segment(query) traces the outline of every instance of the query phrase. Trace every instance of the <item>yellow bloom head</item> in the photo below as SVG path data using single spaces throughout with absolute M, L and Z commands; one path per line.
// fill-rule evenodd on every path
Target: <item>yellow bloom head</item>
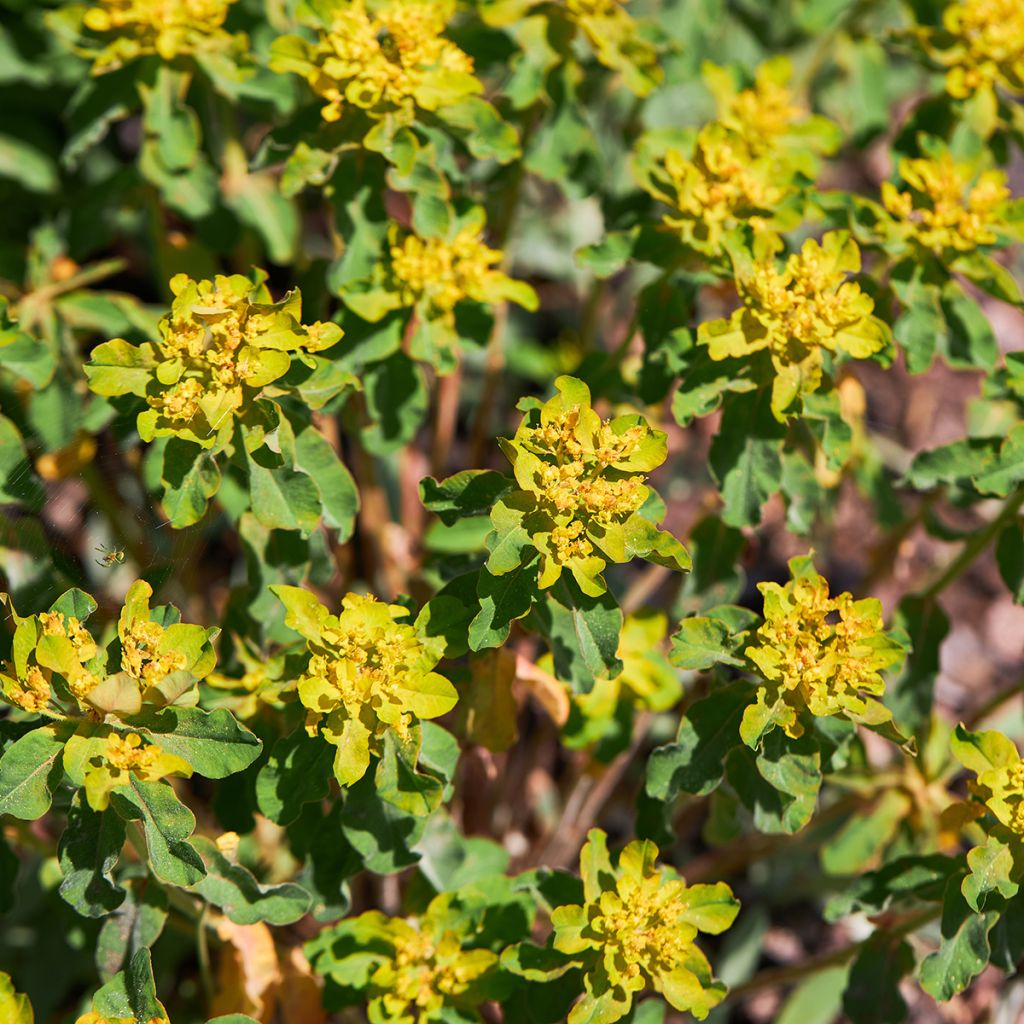
M 565 11 L 569 18 L 586 37 L 593 49 L 598 61 L 612 70 L 620 72 L 627 87 L 637 95 L 644 96 L 656 86 L 662 77 L 656 50 L 638 34 L 636 24 L 625 8 L 628 0 L 565 0 Z
M 849 273 L 860 270 L 860 252 L 856 243 L 846 232 L 830 232 L 819 242 L 809 238 L 798 253 L 792 253 L 780 268 L 773 254 L 774 245 L 763 245 L 757 259 L 736 261 L 736 284 L 744 305 L 729 318 L 701 324 L 697 341 L 708 346 L 712 360 L 749 356 L 764 349 L 770 354 L 774 375 L 771 409 L 781 420 L 799 397 L 819 389 L 824 363 L 823 350 L 863 359 L 884 349 L 890 335 L 886 325 L 873 314 L 874 302 L 856 283 L 848 281 Z
M 835 150 L 841 137 L 837 126 L 826 118 L 811 114 L 806 105 L 798 100 L 791 86 L 792 66 L 787 57 L 779 56 L 766 61 L 756 69 L 753 85 L 738 89 L 734 75 L 727 69 L 705 62 L 701 74 L 715 98 L 717 121 L 743 139 L 754 156 L 774 154 L 808 177 L 815 176 L 819 157 Z
M 111 70 L 135 58 L 153 54 L 168 62 L 185 55 L 226 49 L 239 42 L 223 29 L 230 5 L 236 0 L 97 0 L 84 12 L 83 23 L 85 28 L 101 36 L 106 44 L 95 58 L 93 69 L 95 73 Z
M 407 235 L 401 241 L 396 237 L 390 249 L 390 268 L 401 294 L 403 305 L 413 306 L 423 303 L 429 313 L 449 319 L 458 303 L 467 299 L 479 302 L 494 302 L 498 300 L 492 284 L 506 277 L 495 269 L 503 261 L 503 252 L 486 246 L 475 226 L 463 228 L 452 240 Z
M 743 136 L 716 122 L 700 130 L 691 153 L 675 148 L 667 150 L 649 174 L 645 187 L 671 208 L 663 222 L 678 230 L 685 245 L 710 258 L 722 257 L 728 238 L 747 223 L 756 231 L 763 231 L 771 224 L 781 204 L 794 193 L 793 173 L 771 155 L 757 155 Z
M 997 170 L 981 170 L 966 164 L 956 163 L 947 151 L 939 156 L 927 159 L 903 159 L 898 169 L 905 188 L 901 189 L 889 182 L 883 183 L 881 196 L 884 207 L 893 219 L 893 232 L 897 237 L 912 240 L 937 254 L 970 252 L 980 247 L 996 244 L 999 240 L 999 231 L 1006 226 L 1011 194 L 1005 172 Z
M 319 37 L 313 44 L 297 36 L 282 37 L 273 44 L 270 67 L 275 71 L 300 73 L 325 103 L 321 113 L 326 121 L 337 121 L 348 105 L 365 111 L 375 118 L 395 112 L 410 121 L 416 108 L 433 111 L 483 91 L 474 73 L 473 60 L 443 34 L 454 11 L 454 0 L 422 0 L 418 2 L 395 1 L 381 5 L 367 4 L 360 0 L 312 0 L 308 5 L 315 17 Z
M 664 461 L 667 453 L 665 434 L 652 430 L 642 418 L 633 414 L 602 421 L 591 405 L 589 388 L 575 378 L 561 377 L 555 381 L 557 396 L 525 416 L 513 439 L 501 442 L 523 496 L 521 504 L 532 507 L 527 528 L 542 559 L 538 584 L 542 589 L 553 585 L 567 569 L 585 593 L 598 594 L 605 590 L 600 574 L 608 561 L 627 561 L 627 536 L 649 494 L 645 475 Z
M 441 1019 L 444 1011 L 460 1010 L 475 1018 L 474 1009 L 493 995 L 486 990 L 499 958 L 488 948 L 472 948 L 478 932 L 480 909 L 471 898 L 465 900 L 452 893 L 443 893 L 435 897 L 418 918 L 392 918 L 373 910 L 343 921 L 325 931 L 307 947 L 316 970 L 329 976 L 359 977 L 371 1021 L 391 1021 L 409 1024 Z M 350 973 L 358 963 L 357 976 Z
M 255 280 L 237 274 L 196 281 L 180 273 L 169 282 L 174 298 L 170 312 L 159 321 L 159 343 L 134 347 L 119 338 L 97 347 L 85 368 L 92 390 L 104 395 L 133 393 L 145 398 L 149 408 L 138 416 L 138 432 L 145 442 L 161 436 L 175 436 L 207 448 L 228 443 L 237 417 L 243 415 L 265 388 L 288 373 L 293 357 L 308 361 L 310 354 L 332 346 L 342 337 L 342 330 L 334 323 L 301 324 L 301 294 L 292 290 L 274 304 L 258 270 Z
M 555 949 L 572 958 L 587 973 L 586 993 L 569 1014 L 570 1024 L 596 1019 L 614 1021 L 628 1012 L 633 996 L 649 988 L 655 989 L 675 1008 L 703 1019 L 725 994 L 725 987 L 713 979 L 709 962 L 695 943 L 699 931 L 716 935 L 730 927 L 740 907 L 726 884 L 689 886 L 669 870 L 655 868 L 658 848 L 649 841 L 628 843 L 614 868 L 607 850 L 605 833 L 592 829 L 581 854 L 580 865 L 584 889 L 584 904 L 560 906 L 551 913 Z M 597 1017 L 596 1010 L 606 1007 L 615 1014 Z
M 171 775 L 186 777 L 192 776 L 192 767 L 180 757 L 166 752 L 156 744 L 145 743 L 139 734 L 132 732 L 122 735 L 111 731 L 104 740 L 84 739 L 78 736 L 69 741 L 67 757 L 71 760 L 79 756 L 76 744 L 87 745 L 92 754 L 88 757 L 83 775 L 83 783 L 88 801 L 93 810 L 102 811 L 109 805 L 110 792 L 129 783 L 131 775 L 145 782 L 154 782 Z
M 403 606 L 386 604 L 370 596 L 350 594 L 343 597 L 341 614 L 332 615 L 309 592 L 297 587 L 276 586 L 272 588 L 287 609 L 286 623 L 306 638 L 310 657 L 305 673 L 298 679 L 298 694 L 309 713 L 309 727 L 338 747 L 334 770 L 341 784 L 350 785 L 359 780 L 368 769 L 371 754 L 381 754 L 383 736 L 390 731 L 401 745 L 410 742 L 410 731 L 417 721 L 441 716 L 454 707 L 458 695 L 449 681 L 431 670 L 438 663 L 445 646 L 443 638 L 423 636 L 414 625 L 404 621 L 409 613 Z
M 153 620 L 149 605 L 152 587 L 139 579 L 129 588 L 118 624 L 117 645 L 101 647 L 80 619 L 65 609 L 69 607 L 95 609 L 95 602 L 75 590 L 61 597 L 49 611 L 27 617 L 14 616 L 16 625 L 13 663 L 3 665 L 0 676 L 5 698 L 26 710 L 66 717 L 84 714 L 93 719 L 109 715 L 127 716 L 138 713 L 144 705 L 162 706 L 181 696 L 212 669 L 215 659 L 208 630 L 200 626 L 178 622 L 165 626 Z
M 905 654 L 900 644 L 885 633 L 880 603 L 875 599 L 854 600 L 848 592 L 831 597 L 827 581 L 815 571 L 810 555 L 789 560 L 791 580 L 783 585 L 768 581 L 757 586 L 764 598 L 764 621 L 745 653 L 765 682 L 757 690 L 757 703 L 747 709 L 740 732 L 751 746 L 771 727 L 778 724 L 792 739 L 803 735 L 802 713 L 806 710 L 815 716 L 841 716 L 871 724 L 887 721 L 892 715 L 875 698 L 886 688 L 880 672 L 900 662 Z
M 980 90 L 1001 87 L 1012 93 L 1024 95 L 1024 7 L 1015 0 L 954 0 L 944 10 L 941 31 L 922 30 L 921 37 L 928 54 L 946 68 L 946 88 L 949 94 L 957 98 L 966 98 Z

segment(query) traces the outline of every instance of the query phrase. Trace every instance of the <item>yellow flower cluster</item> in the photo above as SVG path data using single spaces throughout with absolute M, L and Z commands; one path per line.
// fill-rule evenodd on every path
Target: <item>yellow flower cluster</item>
M 297 37 L 279 39 L 272 48 L 271 69 L 302 74 L 317 94 L 327 101 L 321 112 L 326 121 L 338 121 L 347 103 L 377 115 L 398 110 L 410 116 L 414 107 L 433 111 L 482 91 L 471 58 L 443 34 L 455 8 L 454 0 L 422 0 L 418 3 L 398 0 L 370 10 L 363 0 L 315 0 L 310 5 L 321 25 L 320 38 L 312 45 Z
M 106 738 L 105 747 L 88 759 L 83 778 L 87 799 L 94 810 L 102 811 L 108 806 L 111 791 L 128 783 L 130 774 L 145 782 L 158 781 L 171 774 L 188 777 L 193 773 L 190 765 L 178 756 L 166 752 L 155 744 L 144 744 L 141 736 L 133 732 L 122 736 L 112 731 Z
M 255 388 L 287 367 L 288 356 L 272 347 L 262 350 L 260 344 L 275 325 L 265 310 L 248 299 L 254 285 L 245 277 L 219 277 L 211 281 L 194 282 L 185 275 L 176 275 L 170 286 L 176 297 L 187 297 L 185 302 L 177 301 L 163 327 L 161 348 L 164 360 L 178 371 L 178 379 L 164 392 L 148 397 L 147 401 L 158 417 L 186 426 L 200 414 L 203 401 L 212 399 L 214 409 L 224 404 L 226 413 L 235 407 L 235 396 L 244 384 Z M 310 332 L 316 349 L 317 331 L 325 325 L 299 329 Z M 215 430 L 221 425 L 215 416 L 209 423 Z
M 636 33 L 636 24 L 625 8 L 627 0 L 564 0 L 565 10 L 569 18 L 587 38 L 599 62 L 623 75 L 626 86 L 637 95 L 647 95 L 662 77 L 656 50 Z
M 620 854 L 617 868 L 611 868 L 603 832 L 592 830 L 580 858 L 586 902 L 556 908 L 551 915 L 556 950 L 579 959 L 587 969 L 586 995 L 570 1012 L 569 1024 L 597 1019 L 612 1022 L 627 1014 L 633 996 L 652 986 L 675 1008 L 703 1019 L 726 991 L 713 977 L 709 962 L 695 942 L 699 931 L 718 933 L 731 926 L 739 907 L 725 884 L 688 886 L 685 881 L 655 867 L 658 850 L 650 841 L 631 841 Z
M 623 563 L 634 557 L 645 557 L 672 568 L 687 570 L 690 561 L 681 544 L 639 513 L 650 495 L 645 476 L 664 461 L 667 452 L 665 434 L 651 429 L 641 415 L 624 415 L 604 421 L 592 407 L 589 388 L 576 378 L 561 376 L 555 380 L 557 395 L 541 406 L 529 410 L 512 439 L 501 439 L 500 446 L 512 464 L 518 489 L 497 502 L 492 511 L 492 553 L 486 566 L 492 575 L 500 575 L 519 565 L 528 548 L 521 544 L 504 544 L 503 539 L 528 535 L 531 548 L 540 554 L 538 586 L 543 589 L 555 584 L 568 569 L 583 592 L 594 597 L 607 590 L 602 574 L 607 562 Z
M 780 176 L 773 158 L 757 155 L 743 137 L 720 124 L 714 123 L 700 130 L 692 155 L 688 156 L 678 149 L 667 150 L 659 170 L 656 194 L 672 208 L 672 212 L 664 216 L 665 223 L 679 231 L 684 243 L 707 256 L 721 255 L 727 235 L 743 224 L 750 224 L 755 230 L 763 230 L 770 220 L 774 209 L 786 198 L 789 188 L 785 176 Z
M 482 905 L 483 889 L 479 895 L 464 900 L 452 892 L 437 894 L 416 918 L 391 917 L 374 910 L 344 920 L 321 933 L 308 947 L 315 970 L 362 990 L 370 1022 L 402 1024 L 424 1024 L 429 1021 L 478 1019 L 474 1009 L 495 995 L 488 985 L 499 958 L 491 949 L 473 947 L 482 929 L 481 914 L 496 905 Z
M 945 89 L 954 97 L 967 98 L 979 90 L 1001 86 L 1014 94 L 1024 93 L 1024 7 L 1016 0 L 955 0 L 943 12 L 943 34 L 938 38 L 926 37 L 926 45 L 931 55 L 947 68 Z
M 187 660 L 181 652 L 174 650 L 160 650 L 164 643 L 165 629 L 158 623 L 141 619 L 133 619 L 121 633 L 122 657 L 122 670 L 138 680 L 143 688 L 160 683 L 170 673 L 182 670 L 186 667 Z
M 778 137 L 786 134 L 794 124 L 807 116 L 806 107 L 796 101 L 792 88 L 766 71 L 769 65 L 762 65 L 757 71 L 753 87 L 740 90 L 722 101 L 717 112 L 719 122 L 738 132 L 747 140 L 754 152 L 763 153 L 772 149 Z
M 874 302 L 848 275 L 861 269 L 858 244 L 845 232 L 829 232 L 820 243 L 811 238 L 779 268 L 771 250 L 737 271 L 737 287 L 744 305 L 729 318 L 701 324 L 697 340 L 706 345 L 713 360 L 747 356 L 761 350 L 769 351 L 774 369 L 772 409 L 781 420 L 799 396 L 813 392 L 820 386 L 823 367 L 822 351 L 841 352 L 860 360 L 883 349 L 890 334 L 885 324 L 873 315 Z
M 0 666 L 3 675 L 11 680 L 11 684 L 5 691 L 5 696 L 16 706 L 31 713 L 41 713 L 48 705 L 52 697 L 52 691 L 48 681 L 38 666 L 34 665 L 29 666 L 23 680 L 11 675 L 12 666 L 4 661 Z
M 499 957 L 489 950 L 463 951 L 461 936 L 450 930 L 442 933 L 439 937 L 420 929 L 417 922 L 395 919 L 390 922 L 394 951 L 393 959 L 381 965 L 374 973 L 372 980 L 374 987 L 383 991 L 378 1000 L 387 1020 L 428 1020 L 467 991 L 472 983 L 495 966 Z
M 467 226 L 450 241 L 437 237 L 424 238 L 409 234 L 400 242 L 395 241 L 390 250 L 390 267 L 401 288 L 403 304 L 411 306 L 425 300 L 431 311 L 448 317 L 459 302 L 468 299 L 480 302 L 495 301 L 489 287 L 497 272 L 493 268 L 502 263 L 503 253 L 487 246 L 475 228 Z
M 98 685 L 98 680 L 84 665 L 97 654 L 97 645 L 88 630 L 73 616 L 66 616 L 60 612 L 47 612 L 39 615 L 38 620 L 44 637 L 52 637 L 67 641 L 67 655 L 63 660 L 62 671 L 75 698 L 82 698 Z M 28 681 L 38 690 L 43 679 L 41 672 L 32 673 L 30 668 Z
M 759 735 L 766 721 L 783 728 L 787 735 L 795 739 L 805 731 L 800 716 L 804 708 L 815 716 L 843 715 L 873 724 L 890 719 L 889 711 L 872 697 L 881 695 L 886 687 L 880 672 L 902 660 L 902 647 L 885 634 L 880 603 L 875 599 L 854 600 L 848 592 L 831 598 L 827 581 L 815 572 L 809 556 L 790 560 L 791 581 L 783 585 L 768 581 L 757 585 L 764 598 L 764 621 L 745 653 L 767 684 L 758 688 L 757 701 L 744 717 L 744 739 L 749 739 L 747 729 Z
M 889 181 L 882 184 L 881 197 L 885 209 L 895 220 L 894 230 L 898 236 L 910 239 L 937 253 L 948 251 L 965 252 L 998 242 L 997 229 L 1005 225 L 1007 204 L 1011 198 L 1006 173 L 997 169 L 980 172 L 968 165 L 956 163 L 947 151 L 932 159 L 905 159 L 900 162 L 899 173 L 908 190 L 902 191 Z
M 137 348 L 118 338 L 97 347 L 85 368 L 92 390 L 102 395 L 138 394 L 150 407 L 138 416 L 139 435 L 147 442 L 158 436 L 177 436 L 207 448 L 228 442 L 236 416 L 257 397 L 260 390 L 288 373 L 293 355 L 308 361 L 309 354 L 329 347 L 341 339 L 342 329 L 333 323 L 301 324 L 301 295 L 293 290 L 275 304 L 263 283 L 237 274 L 196 281 L 180 273 L 169 282 L 174 299 L 170 313 L 159 322 L 160 340 L 155 346 L 147 341 Z
M 94 71 L 99 72 L 117 67 L 126 60 L 153 53 L 168 62 L 180 56 L 228 47 L 233 39 L 223 28 L 229 7 L 236 0 L 100 0 L 84 12 L 83 27 L 100 34 L 117 36 L 95 59 Z
M 763 62 L 756 70 L 753 85 L 739 89 L 732 71 L 706 62 L 702 69 L 702 77 L 715 98 L 717 122 L 743 139 L 754 156 L 772 156 L 780 162 L 779 174 L 785 178 L 786 168 L 799 171 L 809 177 L 815 177 L 819 157 L 834 151 L 842 138 L 838 127 L 825 117 L 812 114 L 805 104 L 799 101 L 791 85 L 793 70 L 788 57 L 778 56 Z
M 386 604 L 370 596 L 349 593 L 343 598 L 341 614 L 332 616 L 306 590 L 278 585 L 273 588 L 288 610 L 287 624 L 305 635 L 310 652 L 309 664 L 298 682 L 299 697 L 309 714 L 307 727 L 338 747 L 334 770 L 340 782 L 350 786 L 366 773 L 371 753 L 380 754 L 383 735 L 390 729 L 401 744 L 410 741 L 410 730 L 417 720 L 433 718 L 448 712 L 457 702 L 457 693 L 447 679 L 432 671 L 444 649 L 443 638 L 422 638 L 414 626 L 400 621 L 409 614 L 403 606 Z
M 979 776 L 979 782 L 989 788 L 992 794 L 986 802 L 988 806 L 1000 821 L 1016 835 L 1024 836 L 1024 762 L 1019 762 L 991 770 Z

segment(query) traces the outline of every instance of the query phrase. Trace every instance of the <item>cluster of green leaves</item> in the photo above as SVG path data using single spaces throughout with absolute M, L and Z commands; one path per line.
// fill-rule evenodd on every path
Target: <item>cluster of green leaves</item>
M 0 194 L 9 222 L 0 243 L 0 556 L 6 628 L 0 630 L 0 910 L 38 937 L 39 963 L 0 939 L 15 981 L 0 973 L 0 1018 L 46 1019 L 80 1013 L 79 1024 L 161 1024 L 199 1022 L 230 999 L 266 1020 L 274 1009 L 211 990 L 210 942 L 231 978 L 229 924 L 303 948 L 327 1013 L 364 1005 L 370 1021 L 472 1021 L 501 1010 L 509 1024 L 658 1022 L 668 1006 L 703 1019 L 728 997 L 696 938 L 729 930 L 739 906 L 726 883 L 685 885 L 687 854 L 705 852 L 701 877 L 720 878 L 775 842 L 813 882 L 792 886 L 831 922 L 867 914 L 875 930 L 831 974 L 813 963 L 781 1015 L 798 1020 L 806 999 L 861 1024 L 906 1015 L 898 984 L 911 973 L 934 999 L 952 999 L 990 962 L 1010 972 L 1023 957 L 1024 767 L 1008 735 L 947 725 L 933 693 L 948 621 L 937 597 L 992 543 L 1012 598 L 1024 605 L 1024 357 L 1001 353 L 990 310 L 1024 304 L 1012 265 L 1024 220 L 1007 168 L 1024 144 L 1024 13 L 1001 0 L 744 4 L 544 0 L 173 0 L 1 1 Z M 961 549 L 937 580 L 903 597 L 887 626 L 880 602 L 832 587 L 809 556 L 754 564 L 755 538 L 778 530 L 772 507 L 836 581 L 835 512 L 845 496 L 888 533 L 881 561 L 915 528 Z M 935 364 L 986 374 L 963 436 L 912 456 L 878 444 L 872 387 L 895 362 L 920 375 Z M 729 983 L 741 981 L 780 886 L 749 875 L 739 927 L 710 949 Z M 520 771 L 538 807 L 479 808 L 502 769 Z M 858 157 L 885 142 L 890 181 Z M 939 514 L 944 505 L 982 525 L 958 531 Z M 681 507 L 703 509 L 683 546 Z M 682 869 L 656 868 L 657 842 Z M 70 965 L 50 985 L 45 960 Z

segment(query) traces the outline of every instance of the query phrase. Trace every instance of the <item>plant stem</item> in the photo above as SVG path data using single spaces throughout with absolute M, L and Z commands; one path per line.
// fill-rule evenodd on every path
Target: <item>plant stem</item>
M 461 364 L 453 372 L 439 379 L 437 385 L 433 435 L 430 458 L 431 473 L 440 480 L 446 476 L 458 417 L 459 397 L 462 381 Z
M 968 717 L 965 723 L 968 728 L 972 729 L 991 715 L 1010 700 L 1024 692 L 1024 677 L 1007 688 L 995 694 L 979 708 Z
M 958 555 L 951 560 L 935 580 L 921 592 L 920 596 L 926 599 L 934 598 L 966 571 L 991 542 L 1017 515 L 1024 502 L 1024 487 L 1020 487 L 1007 498 L 999 514 L 987 524 L 969 537 Z
M 196 922 L 196 935 L 197 957 L 199 966 L 201 982 L 207 1006 L 211 1006 L 215 993 L 215 988 L 212 974 L 209 941 L 207 933 L 207 916 L 209 905 L 204 903 L 203 908 Z

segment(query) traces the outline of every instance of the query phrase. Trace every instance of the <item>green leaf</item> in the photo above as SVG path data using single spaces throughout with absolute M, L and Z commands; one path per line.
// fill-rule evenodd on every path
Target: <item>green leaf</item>
M 790 992 L 774 1020 L 774 1024 L 834 1024 L 842 1010 L 843 991 L 847 981 L 849 966 L 844 966 L 825 968 L 810 975 Z
M 970 732 L 962 724 L 958 724 L 950 740 L 950 749 L 956 759 L 966 768 L 978 774 L 990 769 L 1006 767 L 1017 763 L 1019 756 L 1014 742 L 998 731 Z
M 41 510 L 45 497 L 45 493 L 30 463 L 20 434 L 13 422 L 0 414 L 0 504 L 11 504 L 23 506 L 34 512 Z
M 694 703 L 681 721 L 675 742 L 655 749 L 648 760 L 646 790 L 649 795 L 660 800 L 671 800 L 681 791 L 695 795 L 705 795 L 715 789 L 722 780 L 727 752 L 739 744 L 739 725 L 744 711 L 752 697 L 751 687 L 743 682 L 714 689 L 710 695 Z
M 822 781 L 820 749 L 810 733 L 806 733 L 798 739 L 789 738 L 781 729 L 775 729 L 765 737 L 756 760 L 757 771 L 779 792 L 798 799 L 804 807 L 809 807 L 808 818 L 812 812 Z
M 911 649 L 902 670 L 896 678 L 887 684 L 886 702 L 897 720 L 918 731 L 926 728 L 931 719 L 934 685 L 940 668 L 940 648 L 949 631 L 949 621 L 939 602 L 934 599 L 911 595 L 901 600 L 894 618 L 894 626 L 906 633 L 910 640 Z
M 116 912 L 105 918 L 96 943 L 96 962 L 101 978 L 107 982 L 125 967 L 138 950 L 151 947 L 160 936 L 168 915 L 168 902 L 166 892 L 147 875 L 141 878 L 127 879 L 126 884 L 127 898 Z
M 299 817 L 305 804 L 321 800 L 327 796 L 334 754 L 333 748 L 321 739 L 309 737 L 302 727 L 276 740 L 266 764 L 260 769 L 256 779 L 256 799 L 261 812 L 279 825 L 288 825 Z
M 247 868 L 229 861 L 221 852 L 213 841 L 205 837 L 196 837 L 192 844 L 201 856 L 206 868 L 206 876 L 192 889 L 208 902 L 218 907 L 236 924 L 247 925 L 264 922 L 273 926 L 281 926 L 293 923 L 305 915 L 311 903 L 311 896 L 302 886 L 289 882 L 277 885 L 261 886 Z
M 670 657 L 672 664 L 682 669 L 704 671 L 720 664 L 743 668 L 747 664 L 742 652 L 751 630 L 761 618 L 749 610 L 736 606 L 722 606 L 708 610 L 708 615 L 685 618 L 680 623 L 679 629 L 672 637 L 672 646 Z
M 195 819 L 191 811 L 180 802 L 171 787 L 163 782 L 144 782 L 130 774 L 128 783 L 111 794 L 111 805 L 126 822 L 141 821 L 144 830 L 151 866 L 157 878 L 169 884 L 187 888 L 201 881 L 206 872 L 201 857 L 187 841 L 194 831 Z
M 700 521 L 691 531 L 689 539 L 693 560 L 692 570 L 682 583 L 680 610 L 687 613 L 701 612 L 718 605 L 734 602 L 740 598 L 744 582 L 744 575 L 741 565 L 743 552 L 747 542 L 741 531 L 725 524 L 716 516 L 708 516 Z
M 530 534 L 524 525 L 524 519 L 534 508 L 533 500 L 529 495 L 516 491 L 497 501 L 491 511 L 492 532 L 487 539 L 487 545 L 490 552 L 486 565 L 487 571 L 493 575 L 502 575 L 518 568 L 525 562 L 529 562 L 531 556 L 525 553 L 534 546 Z
M 124 971 L 119 973 L 98 991 L 93 1000 L 93 1009 L 104 1017 L 133 1019 L 137 1022 L 166 1021 L 166 1012 L 156 996 L 155 983 L 153 976 L 151 956 L 149 948 L 142 948 L 135 953 Z
M 597 677 L 613 678 L 622 672 L 622 663 L 617 654 L 623 619 L 622 612 L 612 595 L 607 592 L 595 597 L 585 595 L 574 581 L 564 574 L 557 583 L 543 594 L 533 610 L 538 626 L 550 646 L 554 660 L 555 674 L 561 679 L 568 681 L 576 692 L 585 693 L 591 690 Z
M 768 781 L 762 773 L 760 759 L 744 746 L 738 746 L 728 753 L 726 764 L 726 776 L 743 805 L 753 814 L 754 824 L 758 831 L 768 834 L 792 834 L 802 828 L 813 814 L 815 800 L 813 794 L 805 793 L 799 797 L 793 796 Z M 810 772 L 797 771 L 793 773 L 797 778 L 811 776 Z M 770 775 L 774 766 L 767 762 L 766 770 Z M 774 769 L 780 774 L 785 768 Z
M 972 478 L 975 487 L 983 494 L 993 494 L 999 497 L 1005 497 L 1024 482 L 1024 423 L 1015 426 L 1001 443 L 993 460 L 981 468 Z
M 210 712 L 195 708 L 166 708 L 159 711 L 135 716 L 127 724 L 148 735 L 167 752 L 177 755 L 189 763 L 198 774 L 213 779 L 220 779 L 244 770 L 257 758 L 262 748 L 262 742 L 247 728 L 236 720 L 230 712 L 223 708 Z
M 1005 528 L 1000 535 L 996 547 L 996 556 L 1001 576 L 1011 592 L 1016 603 L 1024 605 L 1024 528 L 1018 523 L 1013 523 Z
M 137 347 L 121 339 L 115 339 L 98 346 L 92 350 L 89 360 L 83 367 L 90 388 L 94 393 L 105 396 L 114 396 L 131 394 L 145 399 L 146 389 L 155 371 L 156 359 L 152 344 L 146 343 Z
M 418 772 L 415 764 L 411 762 L 411 756 L 401 749 L 391 729 L 385 733 L 383 749 L 374 777 L 377 793 L 381 799 L 407 813 L 418 816 L 425 817 L 441 805 L 445 785 L 432 775 Z
M 0 367 L 27 382 L 35 389 L 44 389 L 53 379 L 56 368 L 56 360 L 52 346 L 22 330 L 15 321 L 11 320 L 8 313 L 8 300 L 0 297 Z
M 440 482 L 429 476 L 420 481 L 419 492 L 423 505 L 438 516 L 445 525 L 453 525 L 461 518 L 489 514 L 495 502 L 511 488 L 512 483 L 506 475 L 489 470 L 468 470 L 456 474 Z
M 319 491 L 312 478 L 304 473 L 286 466 L 269 466 L 261 464 L 270 449 L 261 449 L 247 457 L 251 507 L 258 521 L 269 529 L 298 530 L 305 538 L 319 525 L 321 514 L 321 500 Z
M 988 893 L 995 892 L 1007 900 L 1016 896 L 1020 887 L 1016 881 L 1011 880 L 1011 875 L 1014 871 L 1014 858 L 1010 847 L 993 836 L 989 836 L 983 846 L 976 847 L 968 853 L 967 861 L 971 872 L 962 882 L 962 893 L 968 905 L 974 910 L 979 912 L 983 909 Z
M 359 496 L 352 476 L 331 445 L 311 424 L 295 431 L 296 466 L 311 477 L 318 491 L 325 524 L 337 532 L 337 543 L 343 543 L 351 538 L 359 508 Z
M 885 792 L 870 810 L 858 812 L 851 815 L 840 830 L 826 841 L 822 848 L 822 864 L 827 874 L 838 875 L 854 874 L 875 865 L 911 810 L 910 800 L 904 792 L 893 789 Z
M 369 773 L 346 791 L 344 809 L 341 819 L 341 828 L 345 838 L 361 858 L 366 870 L 379 874 L 389 874 L 413 865 L 420 859 L 414 848 L 423 835 L 426 819 L 408 813 L 381 799 L 376 790 L 372 775 Z
M 915 961 L 912 949 L 907 942 L 890 937 L 883 931 L 878 931 L 861 946 L 849 971 L 848 982 L 843 996 L 842 1007 L 851 1024 L 901 1024 L 906 1018 L 907 1006 L 899 987 L 902 980 L 913 972 Z
M 964 294 L 959 286 L 951 282 L 942 291 L 941 306 L 948 330 L 948 335 L 945 339 L 947 360 L 951 366 L 958 368 L 992 370 L 999 355 L 997 339 L 990 323 L 976 301 Z
M 172 436 L 165 446 L 161 478 L 164 485 L 163 508 L 172 526 L 179 529 L 189 526 L 199 521 L 205 513 L 209 499 L 216 494 L 220 486 L 220 472 L 208 451 L 194 444 Z
M 478 590 L 480 609 L 470 624 L 468 635 L 470 649 L 476 651 L 486 648 L 500 646 L 507 638 L 513 621 L 523 617 L 528 613 L 537 594 L 537 562 L 533 560 L 500 576 L 495 576 L 484 570 L 479 573 Z
M 68 813 L 67 823 L 58 848 L 59 863 L 64 877 L 60 887 L 60 896 L 79 913 L 87 917 L 102 917 L 116 910 L 125 900 L 125 890 L 113 881 L 112 872 L 119 859 L 125 839 L 125 828 L 121 819 L 109 808 L 102 812 L 93 811 L 84 798 L 84 790 L 79 790 L 75 795 Z
M 63 725 L 47 725 L 27 733 L 8 747 L 0 758 L 0 813 L 24 820 L 34 820 L 46 813 L 50 806 L 53 793 L 62 778 L 61 755 L 70 729 Z
M 386 455 L 410 441 L 422 422 L 428 407 L 428 397 L 422 370 L 403 352 L 399 351 L 367 367 L 362 377 L 367 410 L 371 418 L 371 425 L 361 433 L 361 438 L 368 451 L 377 455 Z
M 507 851 L 497 842 L 480 836 L 464 836 L 449 816 L 443 812 L 430 816 L 423 837 L 416 848 L 422 858 L 419 869 L 437 892 L 452 891 L 470 885 L 478 885 L 506 873 L 510 857 Z
M 752 396 L 742 396 L 725 402 L 719 431 L 712 443 L 709 455 L 710 468 L 719 484 L 724 505 L 722 519 L 727 525 L 737 527 L 758 524 L 761 507 L 779 488 L 782 478 L 781 449 L 785 431 L 771 413 L 769 393 L 763 389 Z
M 961 894 L 959 878 L 953 877 L 947 885 L 943 902 L 941 926 L 942 941 L 939 949 L 925 958 L 920 968 L 920 983 L 925 992 L 943 1003 L 965 989 L 972 979 L 982 971 L 988 962 L 990 953 L 989 934 L 999 917 L 996 912 L 974 913 Z

